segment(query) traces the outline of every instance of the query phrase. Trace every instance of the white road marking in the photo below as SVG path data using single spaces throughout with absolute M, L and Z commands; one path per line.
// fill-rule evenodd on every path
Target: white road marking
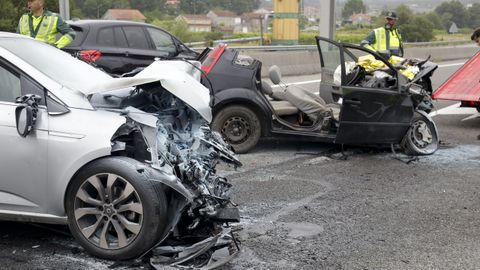
M 438 65 L 439 68 L 447 67 L 456 66 L 460 66 L 465 64 L 467 62 L 464 62 L 460 63 L 454 63 L 450 64 Z
M 472 115 L 468 117 L 463 120 L 468 120 L 477 117 L 471 117 L 474 115 L 478 114 L 477 110 L 475 108 L 467 107 L 460 107 L 461 102 L 459 102 L 444 108 L 434 111 L 429 114 L 429 116 L 433 117 L 439 115 Z

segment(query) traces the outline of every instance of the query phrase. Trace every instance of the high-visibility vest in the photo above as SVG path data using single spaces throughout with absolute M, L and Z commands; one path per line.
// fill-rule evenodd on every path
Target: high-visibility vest
M 398 32 L 397 29 L 389 30 L 388 29 L 389 34 L 389 38 L 387 43 L 387 31 L 388 30 L 383 27 L 378 28 L 374 29 L 375 39 L 375 43 L 371 44 L 370 46 L 376 51 L 380 53 L 389 53 L 393 51 L 395 51 L 399 52 L 401 47 L 401 36 Z
M 57 42 L 56 37 L 59 32 L 57 28 L 59 21 L 64 24 L 58 14 L 47 11 L 45 11 L 39 25 L 34 26 L 32 15 L 30 13 L 22 15 L 19 22 L 18 29 L 18 33 L 29 36 L 37 40 L 52 44 L 59 48 L 65 47 L 67 45 L 73 40 L 72 34 L 64 34 Z

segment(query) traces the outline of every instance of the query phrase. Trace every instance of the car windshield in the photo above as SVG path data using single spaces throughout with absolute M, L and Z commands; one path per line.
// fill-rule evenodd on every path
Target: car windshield
M 34 40 L 26 39 L 9 39 L 0 39 L 0 46 L 11 52 L 43 73 L 47 76 L 64 86 L 70 89 L 82 92 L 83 89 L 92 89 L 100 82 L 114 79 L 111 76 L 91 66 L 52 46 Z

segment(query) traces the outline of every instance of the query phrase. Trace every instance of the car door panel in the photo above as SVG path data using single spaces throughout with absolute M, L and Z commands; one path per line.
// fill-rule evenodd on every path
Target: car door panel
M 388 63 L 385 73 L 397 84 L 379 87 L 368 87 L 359 80 L 352 80 L 350 75 L 354 72 L 346 69 L 346 62 L 357 62 L 357 55 L 370 53 L 359 46 L 339 44 L 325 38 L 317 37 L 317 44 L 321 59 L 322 70 L 326 68 L 326 72 L 322 72 L 322 82 L 332 88 L 338 89 L 338 95 L 341 100 L 341 109 L 338 129 L 335 142 L 341 144 L 358 144 L 399 143 L 408 129 L 413 115 L 413 106 L 411 98 L 406 94 L 400 92 L 398 84 L 398 74 Z
M 18 106 L 15 102 L 16 97 L 27 94 L 31 94 L 42 95 L 42 89 L 10 64 L 2 59 L 0 62 L 0 148 L 3 154 L 0 157 L 0 208 L 5 210 L 14 211 L 24 211 L 41 213 L 45 211 L 45 207 L 47 184 L 47 153 L 48 131 L 48 116 L 45 106 L 40 104 L 37 115 L 36 128 L 25 138 L 20 136 L 17 131 L 16 125 L 15 110 Z
M 5 210 L 43 213 L 46 199 L 47 179 L 47 159 L 48 127 L 48 114 L 44 108 L 39 108 L 35 131 L 34 129 L 25 139 L 17 133 L 15 117 L 15 109 L 17 105 L 13 103 L 2 103 L 0 105 L 0 148 L 4 154 L 0 155 L 0 208 Z
M 138 67 L 145 67 L 149 65 L 153 62 L 156 57 L 160 57 L 163 55 L 158 53 L 153 47 L 146 31 L 143 27 L 137 26 L 124 26 L 122 28 L 126 38 L 128 45 L 124 52 L 125 57 L 124 58 L 125 69 L 130 71 Z M 165 56 L 169 56 L 166 53 Z
M 343 99 L 340 117 L 340 123 L 335 142 L 340 143 L 356 143 L 360 144 L 379 143 L 398 143 L 403 137 L 409 127 L 411 118 L 413 114 L 412 108 L 413 104 L 409 96 L 390 91 L 370 89 L 365 89 L 342 87 Z
M 127 46 L 126 42 L 120 27 L 104 27 L 99 29 L 95 38 L 94 42 L 96 49 L 101 52 L 101 57 L 96 60 L 96 65 L 102 67 L 108 73 L 112 73 L 121 74 L 127 71 L 123 71 L 124 59 L 124 52 Z

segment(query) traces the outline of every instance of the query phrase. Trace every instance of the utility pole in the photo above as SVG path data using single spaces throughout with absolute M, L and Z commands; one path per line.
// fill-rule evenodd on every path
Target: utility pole
M 330 38 L 328 39 L 333 39 L 334 37 L 335 25 L 335 0 L 320 0 L 321 15 L 320 18 L 320 36 Z
M 59 0 L 59 12 L 61 17 L 65 20 L 70 20 L 70 15 L 69 0 Z
M 274 0 L 273 28 L 272 41 L 272 45 L 294 45 L 298 44 L 299 34 L 299 12 L 300 0 Z

